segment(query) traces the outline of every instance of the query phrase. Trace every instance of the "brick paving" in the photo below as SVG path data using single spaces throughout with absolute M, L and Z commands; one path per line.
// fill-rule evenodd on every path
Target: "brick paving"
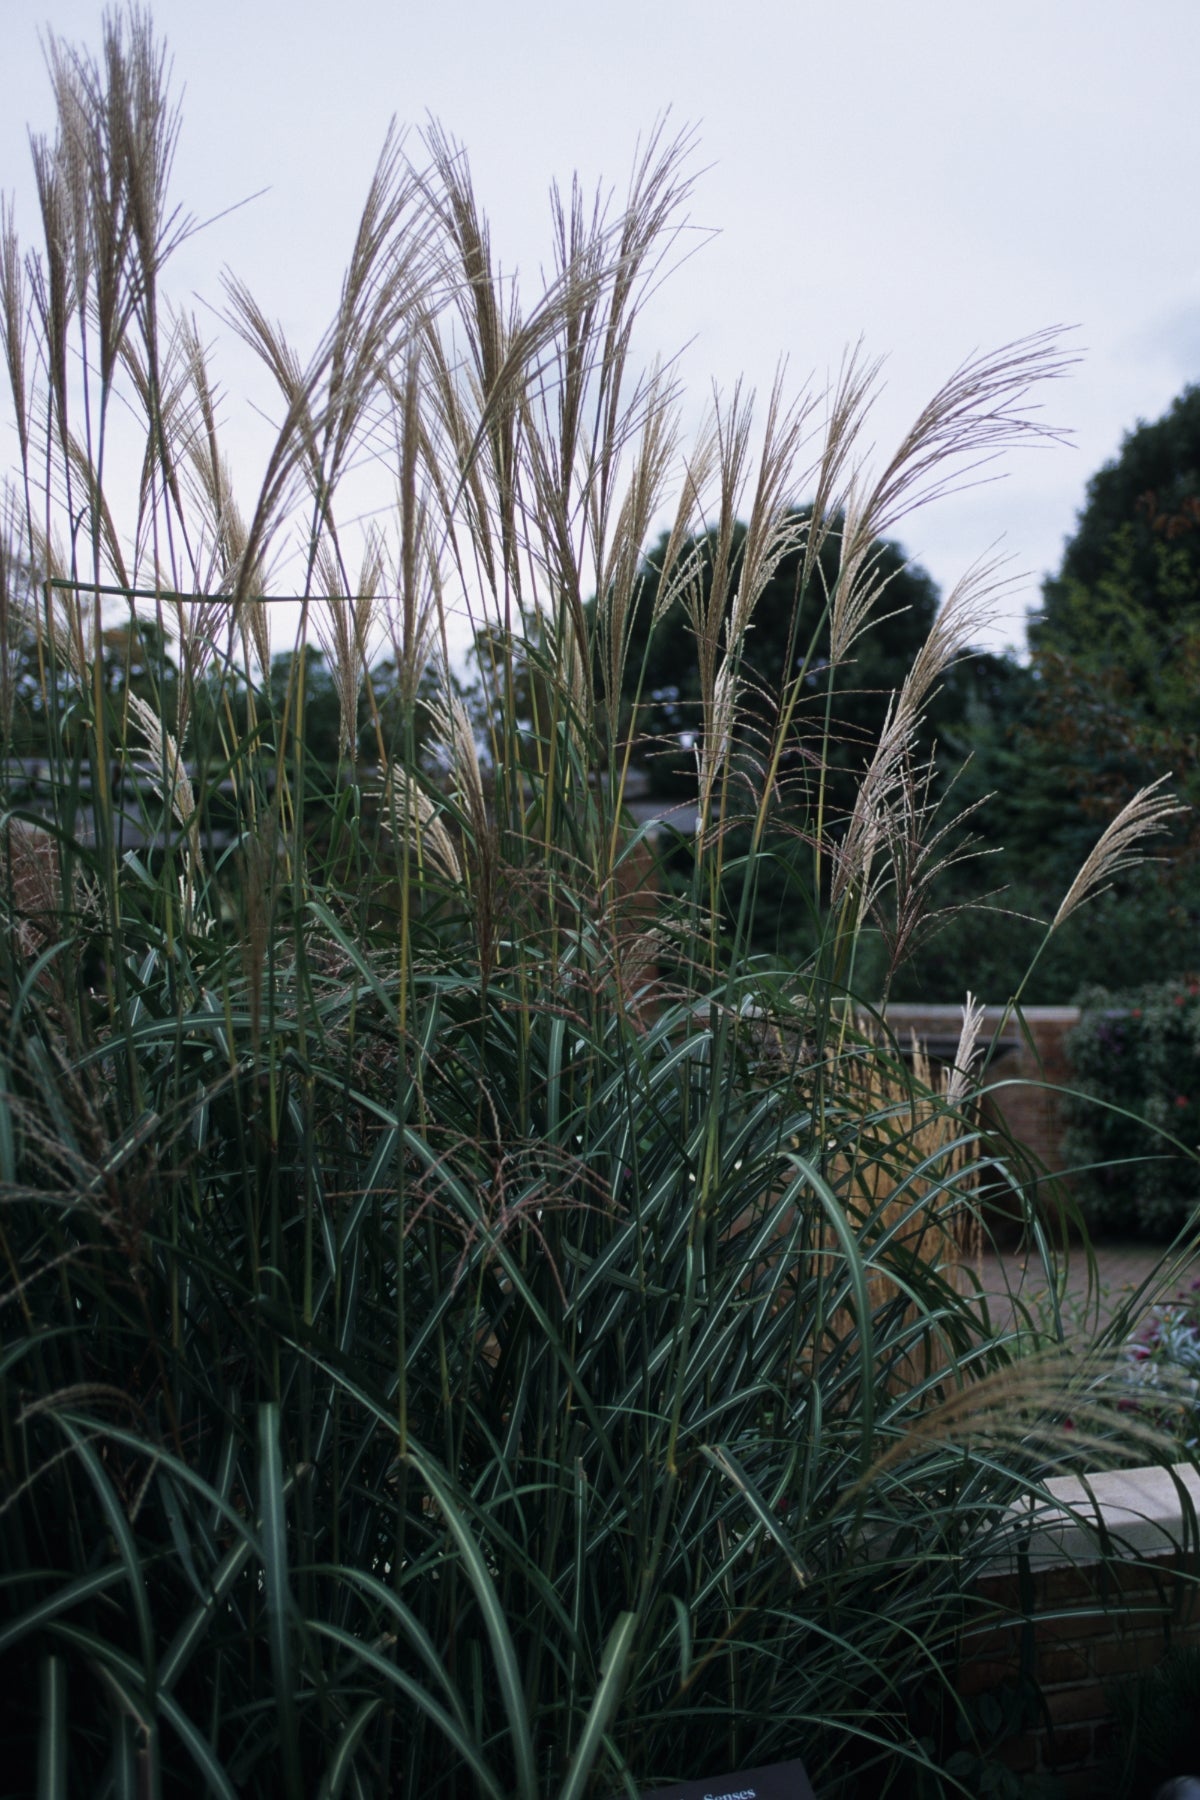
M 1128 1306 L 1139 1314 L 1155 1302 L 1187 1296 L 1194 1282 L 1200 1284 L 1200 1256 L 1176 1257 L 1156 1275 L 1163 1260 L 1163 1249 L 1141 1243 L 1109 1243 L 1094 1247 L 1095 1268 L 1089 1273 L 1087 1258 L 1079 1245 L 1071 1246 L 1062 1301 L 1063 1318 L 1068 1332 L 1095 1332 L 1109 1325 L 1120 1308 Z M 1036 1320 L 1052 1317 L 1048 1285 L 1039 1258 L 1018 1252 L 985 1254 L 982 1264 L 982 1292 L 987 1296 L 991 1315 L 998 1323 L 1009 1325 L 1024 1308 Z

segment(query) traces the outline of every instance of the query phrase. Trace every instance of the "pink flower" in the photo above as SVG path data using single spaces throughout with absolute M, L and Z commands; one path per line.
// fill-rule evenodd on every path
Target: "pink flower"
M 1186 1109 L 1190 1103 L 1188 1097 L 1181 1095 L 1177 1095 L 1174 1102 L 1176 1109 Z

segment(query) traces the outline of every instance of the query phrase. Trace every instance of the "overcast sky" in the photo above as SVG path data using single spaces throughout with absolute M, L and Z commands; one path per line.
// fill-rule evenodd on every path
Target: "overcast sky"
M 185 91 L 175 197 L 196 216 L 212 216 L 261 188 L 267 192 L 189 243 L 167 280 L 172 294 L 219 301 L 218 270 L 229 264 L 303 346 L 312 344 L 328 314 L 359 205 L 390 119 L 418 127 L 430 113 L 466 145 L 502 263 L 535 272 L 547 249 L 547 188 L 552 177 L 625 186 L 637 142 L 663 111 L 699 129 L 692 223 L 715 232 L 658 295 L 646 320 L 647 350 L 688 348 L 680 368 L 698 406 L 713 379 L 727 389 L 742 372 L 765 396 L 781 354 L 796 385 L 835 369 L 848 342 L 889 358 L 875 435 L 887 448 L 920 403 L 964 357 L 1049 324 L 1071 325 L 1081 364 L 1042 396 L 1045 418 L 1073 434 L 1071 446 L 1022 450 L 1005 461 L 1006 478 L 917 514 L 899 535 L 944 588 L 998 539 L 1026 576 L 997 635 L 1018 644 L 1042 575 L 1056 566 L 1089 476 L 1139 418 L 1155 418 L 1200 370 L 1200 239 L 1193 216 L 1200 148 L 1200 2 L 1192 0 L 806 0 L 404 0 L 162 0 L 152 10 Z M 101 8 L 84 0 L 3 0 L 6 105 L 0 117 L 0 186 L 16 193 L 22 235 L 32 235 L 26 126 L 52 126 L 39 34 L 48 26 L 67 39 L 97 45 Z M 237 432 L 239 399 L 231 395 L 227 423 Z

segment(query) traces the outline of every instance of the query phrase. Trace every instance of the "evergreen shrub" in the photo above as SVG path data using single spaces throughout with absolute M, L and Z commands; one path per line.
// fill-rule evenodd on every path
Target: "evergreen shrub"
M 1081 1021 L 1067 1043 L 1077 1089 L 1070 1101 L 1066 1151 L 1083 1214 L 1095 1230 L 1166 1241 L 1191 1223 L 1200 1191 L 1196 1154 L 1200 1141 L 1200 981 L 1189 978 L 1113 992 L 1098 986 L 1083 991 Z

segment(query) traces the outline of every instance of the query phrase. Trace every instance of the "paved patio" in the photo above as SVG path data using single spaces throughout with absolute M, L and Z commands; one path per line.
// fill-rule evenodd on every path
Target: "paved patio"
M 1120 1308 L 1131 1302 L 1145 1289 L 1145 1295 L 1137 1299 L 1138 1313 L 1158 1301 L 1189 1296 L 1193 1282 L 1200 1286 L 1200 1256 L 1177 1258 L 1164 1268 L 1163 1277 L 1148 1287 L 1163 1258 L 1162 1248 L 1143 1244 L 1107 1243 L 1093 1248 L 1094 1268 L 1089 1271 L 1087 1258 L 1079 1245 L 1072 1246 L 1061 1304 L 1066 1328 L 1094 1331 L 1107 1325 Z M 1007 1323 L 1024 1307 L 1034 1319 L 1052 1317 L 1049 1289 L 1039 1258 L 1016 1252 L 983 1256 L 982 1285 L 994 1317 Z

